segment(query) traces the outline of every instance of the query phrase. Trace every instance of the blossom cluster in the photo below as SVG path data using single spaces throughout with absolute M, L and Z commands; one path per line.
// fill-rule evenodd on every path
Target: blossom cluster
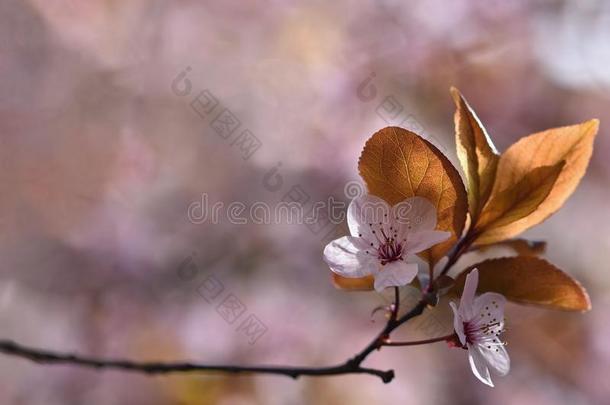
M 332 241 L 325 247 L 323 255 L 333 274 L 333 282 L 339 288 L 347 290 L 373 290 L 396 289 L 395 302 L 389 309 L 389 327 L 376 346 L 405 346 L 445 341 L 452 347 L 467 349 L 470 366 L 475 377 L 492 387 L 491 374 L 506 375 L 510 368 L 510 361 L 501 336 L 504 331 L 504 308 L 507 301 L 569 311 L 587 311 L 592 307 L 587 292 L 579 282 L 540 256 L 546 244 L 517 238 L 524 231 L 540 223 L 557 211 L 575 190 L 589 163 L 599 122 L 595 119 L 574 125 L 549 129 L 526 136 L 500 154 L 472 108 L 456 88 L 450 90 L 457 108 L 454 117 L 456 149 L 463 175 L 438 148 L 422 136 L 407 129 L 393 126 L 379 130 L 366 143 L 358 163 L 359 172 L 367 186 L 368 194 L 356 196 L 348 206 L 346 218 L 350 234 Z M 414 342 L 391 342 L 388 335 L 410 317 L 399 317 L 399 288 L 408 285 L 421 289 L 421 305 L 437 306 L 443 294 L 460 299 L 449 303 L 454 315 L 453 334 Z M 492 246 L 502 246 L 513 251 L 515 256 L 486 259 L 456 273 L 450 273 L 462 255 L 474 252 L 484 256 Z

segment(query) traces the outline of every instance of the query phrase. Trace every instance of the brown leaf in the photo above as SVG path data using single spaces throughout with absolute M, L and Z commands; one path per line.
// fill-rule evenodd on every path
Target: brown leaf
M 461 294 L 467 273 L 475 267 L 479 269 L 479 284 L 477 292 L 481 293 L 490 291 L 500 293 L 510 300 L 518 303 L 538 305 L 549 308 L 570 311 L 587 311 L 591 309 L 590 299 L 585 289 L 574 279 L 545 260 L 535 257 L 520 256 L 487 260 L 472 266 L 457 277 L 454 292 Z
M 345 290 L 358 291 L 368 291 L 374 289 L 374 278 L 372 275 L 364 277 L 358 278 L 349 278 L 345 277 L 332 273 L 333 281 L 334 286 L 339 289 Z
M 551 129 L 523 138 L 509 148 L 500 158 L 490 200 L 484 210 L 491 206 L 494 197 L 522 182 L 534 170 L 541 167 L 558 165 L 562 161 L 566 162 L 548 195 L 533 212 L 513 223 L 501 233 L 489 234 L 484 238 L 477 240 L 477 244 L 492 243 L 496 241 L 513 237 L 527 229 L 541 222 L 560 208 L 575 189 L 585 172 L 592 153 L 593 143 L 599 124 L 598 120 L 591 120 L 580 124 Z
M 410 197 L 419 196 L 426 198 L 436 206 L 438 220 L 437 229 L 451 232 L 451 236 L 448 240 L 436 245 L 421 255 L 434 265 L 455 243 L 462 231 L 467 213 L 467 196 L 460 175 L 448 159 L 431 143 L 414 133 L 405 129 L 396 127 L 387 127 L 377 132 L 367 141 L 359 161 L 359 171 L 367 185 L 369 192 L 385 200 L 392 205 Z
M 487 201 L 492 190 L 499 158 L 496 148 L 477 116 L 458 89 L 453 86 L 450 90 L 456 106 L 454 118 L 457 154 L 466 176 L 467 184 L 469 207 L 472 218 L 476 221 L 481 209 Z
M 553 166 L 538 167 L 527 173 L 516 183 L 512 185 L 507 189 L 492 195 L 488 203 L 483 210 L 479 219 L 475 226 L 475 232 L 479 235 L 476 240 L 478 244 L 492 243 L 506 239 L 523 231 L 528 223 L 526 221 L 518 222 L 521 218 L 525 218 L 536 210 L 548 196 L 553 188 L 566 162 L 562 161 Z
M 544 253 L 546 249 L 546 242 L 542 241 L 532 241 L 524 239 L 517 238 L 494 243 L 495 244 L 482 245 L 472 250 L 476 250 L 483 252 L 495 247 L 506 247 L 510 248 L 516 252 L 520 256 L 534 256 L 539 255 Z

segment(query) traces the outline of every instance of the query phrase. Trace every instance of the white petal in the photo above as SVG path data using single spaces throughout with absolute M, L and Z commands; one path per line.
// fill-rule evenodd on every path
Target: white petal
M 433 230 L 429 231 L 410 232 L 406 234 L 405 250 L 407 254 L 413 254 L 418 253 L 431 247 L 447 239 L 451 236 L 451 233 L 443 231 L 438 231 Z
M 376 237 L 372 232 L 370 224 L 374 224 L 378 225 L 380 222 L 385 223 L 389 226 L 389 222 L 390 206 L 382 199 L 369 194 L 352 199 L 347 211 L 347 220 L 349 229 L 352 236 L 361 236 L 369 241 L 377 241 Z
M 406 263 L 400 260 L 385 264 L 375 276 L 375 282 L 374 286 L 377 291 L 382 291 L 385 287 L 399 286 L 403 286 L 411 282 L 417 276 L 418 267 L 416 263 Z
M 451 302 L 449 303 L 453 311 L 454 315 L 454 328 L 459 338 L 460 342 L 464 345 L 466 344 L 466 337 L 464 329 L 464 324 L 463 320 L 460 315 L 457 307 L 455 303 Z
M 499 331 L 503 329 L 504 325 L 504 310 L 506 299 L 503 295 L 497 293 L 487 292 L 475 298 L 473 304 L 472 311 L 472 315 L 478 324 L 484 324 L 499 323 L 491 329 L 494 331 Z
M 469 361 L 473 374 L 481 381 L 490 387 L 494 386 L 490 376 L 489 370 L 487 364 L 485 360 L 478 349 L 476 345 L 468 345 L 468 351 Z
M 474 268 L 466 277 L 465 283 L 460 302 L 459 311 L 466 322 L 472 319 L 474 315 L 473 308 L 475 295 L 478 284 L 478 269 Z
M 324 250 L 324 261 L 328 264 L 332 271 L 342 276 L 353 278 L 361 277 L 375 273 L 378 266 L 378 260 L 372 255 L 366 253 L 366 247 L 365 243 L 362 239 L 349 236 L 345 236 L 329 243 Z
M 437 223 L 437 214 L 435 206 L 428 200 L 422 197 L 411 197 L 397 204 L 392 207 L 392 218 L 398 228 L 407 232 L 417 232 L 427 230 L 434 230 Z
M 504 345 L 486 345 L 483 343 L 477 346 L 481 356 L 486 362 L 488 366 L 492 371 L 501 376 L 507 375 L 510 369 L 510 359 Z

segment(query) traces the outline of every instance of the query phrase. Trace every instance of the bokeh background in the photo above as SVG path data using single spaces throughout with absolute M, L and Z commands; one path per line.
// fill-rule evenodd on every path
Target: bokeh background
M 292 380 L 282 377 L 169 376 L 154 377 L 110 371 L 104 373 L 66 366 L 44 366 L 0 355 L 0 403 L 5 404 L 409 404 L 607 404 L 610 368 L 610 274 L 607 263 L 610 240 L 609 140 L 606 119 L 610 108 L 610 6 L 605 1 L 294 1 L 0 0 L 0 336 L 25 344 L 92 355 L 149 360 L 189 359 L 208 362 L 321 365 L 338 363 L 362 348 L 383 325 L 383 315 L 370 313 L 388 298 L 372 292 L 348 293 L 336 290 L 320 255 L 326 242 L 345 231 L 342 224 L 232 224 L 224 218 L 215 223 L 188 220 L 187 209 L 205 193 L 211 202 L 276 203 L 298 196 L 307 204 L 333 197 L 346 202 L 345 184 L 357 180 L 357 158 L 367 137 L 390 123 L 414 129 L 440 147 L 455 163 L 450 85 L 458 86 L 476 110 L 501 151 L 525 134 L 599 117 L 602 123 L 587 176 L 562 210 L 526 236 L 549 241 L 547 258 L 582 281 L 590 293 L 594 309 L 586 314 L 562 313 L 510 305 L 507 310 L 512 371 L 491 389 L 478 382 L 470 372 L 465 352 L 439 344 L 421 347 L 383 350 L 370 356 L 366 365 L 395 369 L 398 377 L 387 386 L 371 375 Z M 451 329 L 445 305 L 403 329 L 403 336 L 437 336 Z M 217 133 L 213 121 L 225 107 L 240 123 L 234 134 Z M 198 96 L 219 102 L 212 112 L 199 115 L 190 104 Z M 222 309 L 228 299 L 244 311 L 231 324 Z M 242 134 L 246 128 L 260 143 L 250 156 Z M 242 323 L 255 319 L 265 332 L 249 336 Z M 460 262 L 459 268 L 482 257 L 473 255 Z M 177 76 L 186 71 L 188 83 Z

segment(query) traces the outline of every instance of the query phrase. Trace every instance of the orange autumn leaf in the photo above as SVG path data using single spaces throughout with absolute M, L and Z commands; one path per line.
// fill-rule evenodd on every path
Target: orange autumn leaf
M 374 277 L 371 275 L 365 277 L 355 278 L 349 278 L 341 276 L 335 273 L 332 273 L 333 281 L 334 286 L 339 289 L 355 291 L 368 291 L 374 289 Z
M 558 210 L 573 192 L 586 171 L 592 152 L 593 142 L 598 129 L 599 120 L 591 120 L 581 124 L 551 129 L 522 138 L 501 155 L 496 174 L 495 182 L 489 200 L 484 208 L 479 222 L 474 226 L 481 232 L 475 243 L 477 245 L 487 244 L 511 238 L 539 223 Z M 500 206 L 507 204 L 504 199 L 514 195 L 511 190 L 517 190 L 523 184 L 527 184 L 533 176 L 536 182 L 546 175 L 550 179 L 554 172 L 549 167 L 559 167 L 565 161 L 557 177 L 545 198 L 529 213 L 520 218 L 514 215 L 506 218 L 493 218 L 503 225 L 499 228 L 497 222 L 491 230 L 489 216 L 494 217 Z M 549 182 L 542 182 L 543 187 L 549 187 Z M 529 207 L 534 205 L 532 200 Z
M 466 176 L 466 180 L 470 214 L 475 222 L 478 217 L 480 211 L 489 198 L 493 185 L 499 159 L 499 155 L 492 141 L 475 113 L 458 89 L 453 86 L 450 90 L 456 106 L 454 118 L 457 154 Z
M 507 247 L 513 250 L 517 255 L 522 256 L 534 256 L 545 253 L 546 247 L 546 242 L 542 241 L 532 241 L 525 239 L 520 238 L 516 238 L 494 243 L 495 244 L 483 245 L 475 248 L 476 251 L 484 252 L 492 248 L 497 247 Z
M 542 258 L 520 256 L 486 260 L 471 267 L 458 276 L 452 292 L 459 294 L 462 292 L 466 276 L 473 268 L 477 268 L 479 272 L 479 279 L 478 292 L 496 292 L 517 303 L 537 305 L 549 308 L 570 311 L 586 311 L 591 309 L 590 299 L 586 291 L 579 282 Z
M 450 231 L 451 237 L 420 255 L 432 264 L 436 263 L 455 243 L 462 232 L 467 212 L 467 196 L 460 175 L 451 163 L 434 145 L 411 131 L 397 127 L 387 127 L 375 133 L 366 143 L 359 161 L 359 172 L 367 185 L 370 193 L 383 199 L 393 206 L 409 197 L 420 196 L 425 198 L 435 205 L 437 212 L 437 230 Z
M 548 196 L 556 183 L 556 182 L 566 162 L 562 161 L 556 165 L 539 167 L 534 169 L 509 188 L 492 196 L 483 210 L 479 219 L 475 225 L 475 231 L 480 235 L 476 240 L 481 241 L 489 240 L 498 241 L 506 239 L 505 234 L 521 232 L 520 225 L 517 221 L 533 213 Z

